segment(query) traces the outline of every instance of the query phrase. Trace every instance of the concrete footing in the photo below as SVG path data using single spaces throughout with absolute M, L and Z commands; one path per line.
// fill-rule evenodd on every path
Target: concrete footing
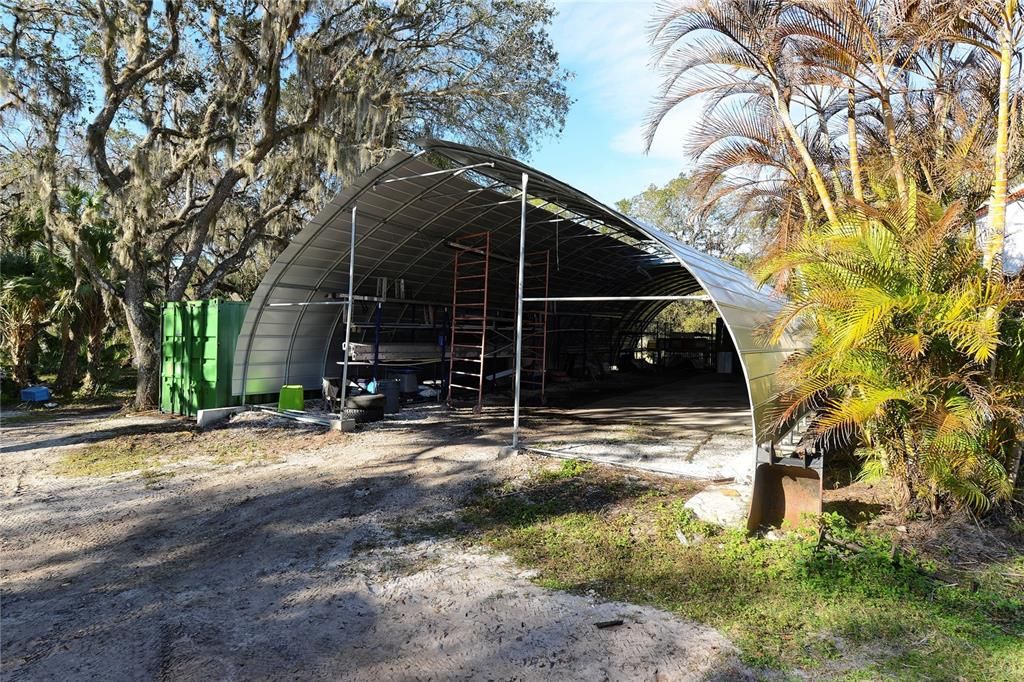
M 342 432 L 351 432 L 356 430 L 356 422 L 354 418 L 345 418 L 338 420 L 332 420 L 330 429 Z
M 517 454 L 523 450 L 520 447 L 504 446 L 499 449 L 497 455 L 497 459 L 503 459 L 509 456 Z
M 207 427 L 227 419 L 232 415 L 249 410 L 249 406 L 234 406 L 232 407 L 227 407 L 198 410 L 196 417 L 197 425 L 201 428 Z

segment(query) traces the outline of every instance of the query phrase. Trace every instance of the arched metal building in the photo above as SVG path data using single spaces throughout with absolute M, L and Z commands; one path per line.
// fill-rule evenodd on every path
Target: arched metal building
M 774 391 L 774 375 L 781 362 L 800 344 L 793 337 L 768 347 L 756 331 L 778 311 L 782 301 L 767 288 L 757 286 L 745 272 L 680 242 L 657 229 L 625 216 L 558 180 L 514 160 L 482 150 L 448 142 L 428 140 L 417 154 L 398 153 L 369 171 L 338 195 L 299 233 L 267 272 L 252 300 L 236 347 L 233 375 L 235 395 L 271 394 L 287 383 L 317 389 L 325 375 L 336 375 L 345 333 L 345 313 L 338 296 L 348 291 L 349 247 L 352 206 L 357 206 L 353 342 L 363 342 L 382 331 L 373 319 L 414 320 L 417 324 L 393 324 L 384 331 L 385 339 L 437 344 L 428 325 L 440 308 L 452 302 L 454 247 L 452 240 L 471 232 L 489 232 L 492 270 L 488 305 L 511 320 L 516 304 L 516 267 L 520 250 L 521 178 L 527 174 L 526 252 L 547 251 L 551 262 L 548 290 L 550 297 L 604 297 L 587 327 L 573 332 L 568 324 L 558 339 L 559 347 L 612 358 L 637 341 L 637 333 L 669 302 L 668 297 L 706 295 L 715 305 L 736 349 L 750 399 L 754 450 L 770 451 L 771 429 L 767 409 Z M 562 304 L 561 311 L 580 310 L 582 305 Z

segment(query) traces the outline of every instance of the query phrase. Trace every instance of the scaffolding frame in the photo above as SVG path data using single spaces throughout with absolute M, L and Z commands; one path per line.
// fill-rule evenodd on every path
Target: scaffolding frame
M 539 390 L 541 402 L 545 400 L 547 356 L 547 332 L 549 309 L 548 303 L 550 268 L 550 254 L 548 250 L 544 250 L 527 254 L 527 261 L 524 270 L 524 295 L 528 293 L 537 294 L 537 298 L 523 297 L 524 317 L 522 334 L 524 338 L 523 349 L 526 355 L 524 362 L 527 366 L 525 383 L 532 389 Z
M 487 335 L 488 291 L 489 287 L 491 232 L 485 231 L 454 238 L 450 243 L 456 252 L 453 264 L 453 295 L 451 311 L 451 337 L 449 343 L 449 376 L 447 401 L 450 407 L 456 406 L 456 391 L 476 391 L 475 413 L 482 411 Z M 476 353 L 476 357 L 460 357 L 460 348 L 462 353 Z M 474 379 L 477 385 L 470 386 Z

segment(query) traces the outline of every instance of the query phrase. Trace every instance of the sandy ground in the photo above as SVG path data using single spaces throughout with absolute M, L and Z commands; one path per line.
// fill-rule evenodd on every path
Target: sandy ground
M 528 446 L 568 457 L 585 458 L 597 462 L 704 480 L 728 479 L 744 487 L 752 485 L 754 460 L 751 418 L 745 385 L 736 378 L 703 373 L 625 392 L 603 391 L 599 398 L 586 401 L 580 407 L 532 409 L 525 411 L 532 419 L 524 441 Z
M 202 452 L 167 467 L 174 475 L 152 483 L 135 472 L 105 477 L 67 478 L 56 475 L 56 464 L 69 449 L 151 428 L 188 437 L 187 423 L 157 415 L 126 418 L 93 413 L 5 428 L 0 446 L 0 551 L 2 555 L 2 679 L 286 679 L 407 680 L 488 679 L 639 680 L 736 679 L 749 675 L 737 662 L 735 648 L 718 632 L 660 611 L 541 589 L 505 558 L 407 531 L 423 522 L 446 515 L 478 484 L 523 475 L 538 462 L 525 456 L 496 459 L 507 435 L 486 418 L 451 423 L 426 409 L 354 434 L 325 434 L 313 429 L 295 430 L 305 447 L 255 462 L 219 464 Z M 257 438 L 271 429 L 306 429 L 247 413 L 222 430 Z M 622 618 L 622 626 L 598 630 L 593 623 Z

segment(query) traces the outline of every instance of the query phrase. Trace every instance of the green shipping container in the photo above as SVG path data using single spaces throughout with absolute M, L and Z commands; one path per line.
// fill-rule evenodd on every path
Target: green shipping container
M 192 416 L 200 409 L 207 409 L 232 405 L 232 372 L 234 352 L 248 303 L 214 300 L 167 302 L 163 308 L 162 329 L 161 402 L 162 411 Z

